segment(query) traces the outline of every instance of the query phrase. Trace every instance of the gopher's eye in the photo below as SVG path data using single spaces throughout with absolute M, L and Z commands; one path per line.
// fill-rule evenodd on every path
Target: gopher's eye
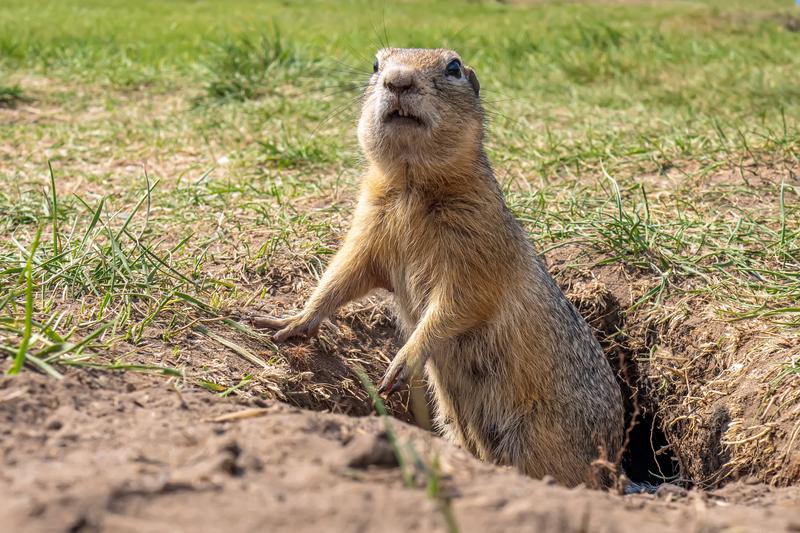
M 379 62 L 377 58 L 375 58 L 373 65 L 373 73 L 377 73 L 379 69 Z
M 461 78 L 461 62 L 457 59 L 453 59 L 446 67 L 445 71 L 446 75 L 455 77 L 456 78 Z

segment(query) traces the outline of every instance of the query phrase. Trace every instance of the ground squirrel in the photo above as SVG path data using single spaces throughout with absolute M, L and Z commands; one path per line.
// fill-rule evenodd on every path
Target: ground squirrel
M 532 477 L 552 476 L 568 486 L 588 480 L 591 462 L 604 453 L 612 459 L 622 445 L 623 409 L 620 389 L 593 332 L 549 275 L 525 233 L 506 206 L 483 147 L 484 117 L 477 75 L 452 50 L 385 49 L 378 52 L 364 97 L 357 134 L 369 167 L 362 181 L 360 196 L 350 230 L 302 312 L 284 319 L 263 317 L 255 320 L 257 326 L 278 329 L 276 341 L 313 333 L 340 306 L 379 287 L 393 292 L 399 323 L 405 342 L 389 367 L 378 389 L 390 393 L 424 368 L 435 399 L 435 422 L 442 433 L 482 459 L 515 467 Z

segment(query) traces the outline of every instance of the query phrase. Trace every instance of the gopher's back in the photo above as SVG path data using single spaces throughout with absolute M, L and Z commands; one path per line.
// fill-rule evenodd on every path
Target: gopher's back
M 453 343 L 450 354 L 431 358 L 429 373 L 440 408 L 436 420 L 448 435 L 462 442 L 480 458 L 501 464 L 514 465 L 534 478 L 549 474 L 568 486 L 587 481 L 591 462 L 602 456 L 613 460 L 622 442 L 623 412 L 620 390 L 609 364 L 589 327 L 555 284 L 530 245 L 519 245 L 519 267 L 526 281 L 497 293 L 502 300 L 493 318 Z

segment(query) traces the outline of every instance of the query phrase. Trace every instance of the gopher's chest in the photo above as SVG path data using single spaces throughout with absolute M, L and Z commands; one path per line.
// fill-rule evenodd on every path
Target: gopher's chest
M 417 322 L 427 306 L 432 291 L 437 281 L 444 275 L 442 255 L 446 247 L 442 241 L 444 236 L 436 224 L 437 214 L 431 210 L 428 203 L 401 197 L 382 205 L 375 220 L 376 261 L 384 275 L 395 297 L 402 326 L 413 326 Z

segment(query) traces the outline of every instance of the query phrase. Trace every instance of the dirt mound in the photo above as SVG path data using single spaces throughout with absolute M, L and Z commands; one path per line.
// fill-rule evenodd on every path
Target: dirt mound
M 641 309 L 636 304 L 653 283 L 619 265 L 587 269 L 574 268 L 579 249 L 563 247 L 547 259 L 568 295 L 592 324 L 618 374 L 619 381 L 628 398 L 629 417 L 635 413 L 644 439 L 633 438 L 631 453 L 657 467 L 652 478 L 711 488 L 739 478 L 784 486 L 800 482 L 800 374 L 797 370 L 800 334 L 784 327 L 778 328 L 766 321 L 739 321 L 724 317 L 705 298 L 686 293 L 668 297 L 657 308 Z
M 695 492 L 673 487 L 654 496 L 620 496 L 579 488 L 571 490 L 521 476 L 511 470 L 481 463 L 462 451 L 414 427 L 395 421 L 391 424 L 404 448 L 413 447 L 417 460 L 409 486 L 403 484 L 403 471 L 387 452 L 384 421 L 377 417 L 352 417 L 301 410 L 279 402 L 253 402 L 230 398 L 218 399 L 195 388 L 181 389 L 152 376 L 74 371 L 62 383 L 40 375 L 0 379 L 3 469 L 0 473 L 0 522 L 12 531 L 103 531 L 228 530 L 312 531 L 327 530 L 436 531 L 440 530 L 481 531 L 533 530 L 542 531 L 667 531 L 678 527 L 710 532 L 735 527 L 745 530 L 796 530 L 800 525 L 800 493 L 795 489 L 774 489 L 759 485 L 732 485 L 721 492 Z

